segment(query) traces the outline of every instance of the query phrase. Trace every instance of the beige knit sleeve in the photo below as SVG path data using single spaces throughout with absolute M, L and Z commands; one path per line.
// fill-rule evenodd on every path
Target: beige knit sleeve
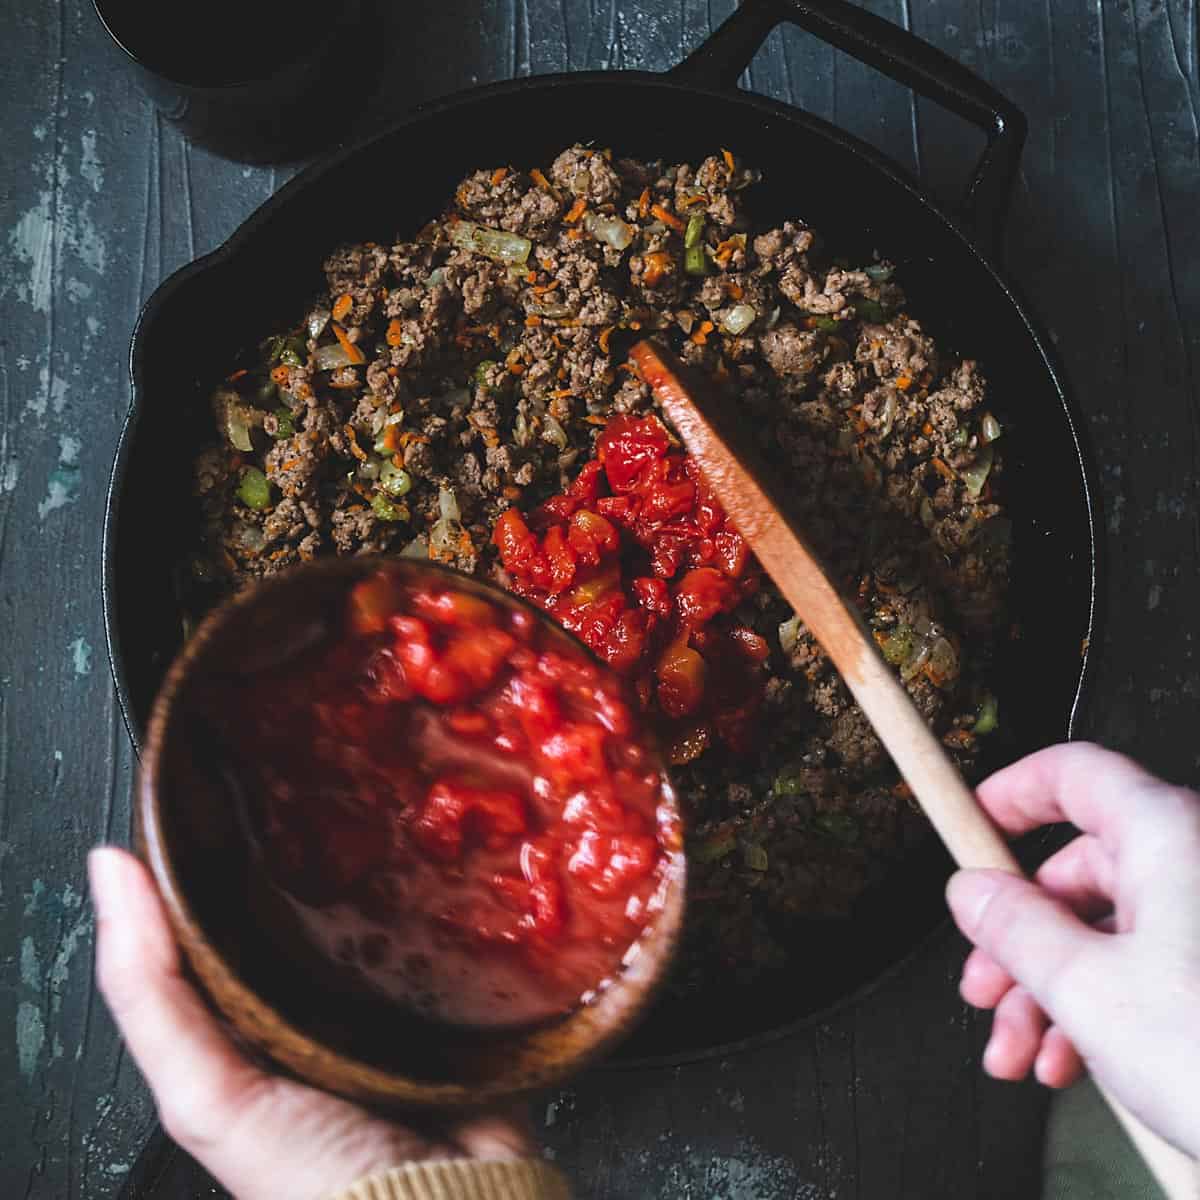
M 365 1177 L 329 1200 L 570 1200 L 568 1187 L 562 1175 L 539 1159 L 497 1160 L 486 1161 L 458 1159 L 412 1163 L 379 1171 Z

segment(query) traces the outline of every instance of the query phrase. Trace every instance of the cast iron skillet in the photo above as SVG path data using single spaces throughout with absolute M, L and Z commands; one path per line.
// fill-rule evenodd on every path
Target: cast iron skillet
M 686 61 L 669 73 L 616 72 L 535 78 L 479 89 L 422 108 L 380 135 L 300 174 L 251 216 L 222 248 L 176 273 L 153 294 L 138 320 L 131 351 L 133 402 L 113 467 L 104 535 L 103 596 L 109 656 L 125 721 L 136 749 L 153 695 L 181 639 L 171 579 L 175 560 L 198 540 L 188 464 L 193 447 L 212 435 L 205 393 L 240 347 L 294 316 L 321 283 L 320 264 L 337 243 L 410 235 L 437 213 L 468 170 L 498 163 L 545 164 L 565 145 L 589 141 L 640 157 L 694 162 L 724 146 L 764 171 L 764 181 L 748 193 L 752 219 L 761 227 L 799 215 L 854 262 L 878 249 L 896 262 L 913 311 L 943 344 L 984 363 L 1005 434 L 1006 494 L 1014 529 L 1013 605 L 1022 633 L 1000 656 L 998 687 L 1005 731 L 996 753 L 1008 758 L 1070 735 L 1080 695 L 1094 615 L 1096 536 L 1090 475 L 1074 412 L 1042 338 L 992 263 L 1024 136 L 1025 119 L 1009 102 L 949 58 L 901 30 L 839 0 L 746 0 L 737 14 Z M 731 984 L 688 1002 L 667 1002 L 636 1036 L 625 1057 L 684 1060 L 785 1031 L 859 992 L 914 952 L 944 920 L 941 888 L 949 863 L 930 845 L 911 856 L 894 878 L 860 904 L 849 924 L 807 932 L 797 967 L 754 989 Z M 939 212 L 904 173 L 876 151 L 803 111 L 736 90 L 736 81 L 771 29 L 783 21 L 795 23 L 956 112 L 986 131 L 987 145 L 968 188 L 960 226 Z

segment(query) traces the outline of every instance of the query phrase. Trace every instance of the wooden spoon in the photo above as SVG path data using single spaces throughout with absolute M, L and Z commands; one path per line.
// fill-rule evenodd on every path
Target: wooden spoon
M 708 393 L 701 383 L 682 379 L 685 369 L 671 353 L 653 342 L 642 340 L 629 353 L 638 370 L 721 501 L 726 512 L 777 587 L 828 654 L 959 867 L 999 869 L 1020 875 L 1022 871 L 1006 844 L 880 654 L 854 607 L 843 598 L 805 539 L 771 498 L 762 470 L 743 446 L 735 425 L 738 415 L 730 401 Z M 1200 1194 L 1195 1162 L 1149 1130 L 1101 1087 L 1111 1109 L 1125 1127 L 1170 1200 L 1192 1200 Z

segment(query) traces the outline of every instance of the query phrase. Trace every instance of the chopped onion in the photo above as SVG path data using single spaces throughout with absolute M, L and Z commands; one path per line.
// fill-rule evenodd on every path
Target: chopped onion
M 930 657 L 931 645 L 929 639 L 919 639 L 914 645 L 914 652 L 901 667 L 901 677 L 906 682 L 912 679 L 921 672 Z
M 400 557 L 405 558 L 417 558 L 424 559 L 428 557 L 428 551 L 426 543 L 421 537 L 416 537 L 403 548 L 400 553 Z
M 429 555 L 437 559 L 445 558 L 452 555 L 457 547 L 461 534 L 460 511 L 454 492 L 447 488 L 440 488 L 438 497 L 440 518 L 429 530 Z
M 412 489 L 412 476 L 404 469 L 396 466 L 391 460 L 386 460 L 381 464 L 378 475 L 381 488 L 391 496 L 396 497 L 404 496 Z
M 573 311 L 569 305 L 559 302 L 535 303 L 529 305 L 527 311 L 534 315 L 551 319 L 560 319 L 570 317 Z
M 998 439 L 1002 433 L 1002 428 L 994 416 L 990 413 L 985 413 L 982 418 L 981 425 L 981 439 L 985 444 L 990 443 Z
M 799 616 L 794 614 L 791 618 L 781 624 L 778 628 L 778 635 L 781 648 L 785 654 L 791 654 L 797 645 L 801 623 Z
M 445 282 L 445 273 L 444 269 L 439 267 L 433 270 L 426 279 L 426 285 L 431 288 Z
M 559 451 L 566 450 L 568 443 L 567 434 L 561 423 L 548 413 L 543 419 L 542 439 L 554 445 Z
M 526 416 L 523 412 L 518 411 L 514 421 L 514 439 L 519 447 L 524 448 L 528 446 L 530 439 L 530 432 L 529 423 Z
M 333 370 L 353 364 L 353 359 L 339 342 L 318 346 L 313 357 L 315 367 L 320 371 Z
M 865 268 L 865 272 L 870 279 L 876 283 L 880 283 L 885 282 L 890 279 L 894 272 L 894 267 L 886 264 L 873 264 Z
M 223 429 L 230 444 L 236 449 L 243 452 L 249 452 L 253 450 L 250 432 L 251 428 L 262 425 L 264 415 L 261 411 L 242 404 L 236 392 L 220 389 L 214 394 L 213 401 L 218 417 L 219 426 Z
M 487 256 L 495 261 L 511 265 L 525 264 L 533 247 L 531 241 L 522 236 L 461 220 L 454 223 L 450 230 L 450 240 L 454 245 Z
M 262 550 L 266 543 L 265 535 L 260 527 L 245 523 L 238 523 L 234 530 L 234 537 L 240 548 L 250 553 L 256 553 Z
M 939 637 L 933 641 L 929 651 L 928 672 L 935 685 L 941 687 L 957 678 L 959 667 L 958 656 L 952 644 L 944 637 Z
M 765 328 L 768 332 L 775 327 L 779 320 L 781 315 L 781 306 L 776 306 L 768 316 L 765 324 Z
M 331 311 L 319 306 L 310 313 L 307 324 L 309 338 L 315 340 L 323 333 L 331 318 Z
M 357 471 L 358 476 L 362 479 L 373 481 L 380 476 L 382 465 L 380 461 L 376 459 L 369 459 L 359 464 Z
M 757 316 L 756 310 L 750 304 L 738 304 L 727 310 L 721 320 L 721 326 L 724 331 L 733 335 L 740 335 L 753 323 Z
M 974 463 L 959 470 L 959 474 L 965 486 L 966 491 L 969 497 L 976 499 L 981 495 L 992 466 L 994 454 L 993 447 L 989 444 L 983 447 Z
M 619 251 L 623 251 L 631 245 L 634 235 L 634 229 L 624 221 L 617 217 L 589 212 L 584 217 L 584 226 L 592 236 Z
M 889 391 L 879 415 L 879 429 L 881 437 L 890 436 L 898 409 L 898 400 L 894 392 Z
M 462 518 L 455 494 L 450 488 L 439 488 L 438 504 L 441 520 L 458 521 Z

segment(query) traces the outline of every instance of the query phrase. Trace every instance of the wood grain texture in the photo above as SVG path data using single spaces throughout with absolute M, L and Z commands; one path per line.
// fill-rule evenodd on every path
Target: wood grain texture
M 0 1196 L 102 1200 L 116 1193 L 153 1120 L 152 1109 L 90 985 L 91 919 L 84 896 L 83 854 L 96 839 L 127 836 L 131 762 L 105 665 L 98 599 L 99 524 L 108 465 L 128 399 L 124 370 L 129 332 L 139 304 L 173 268 L 218 243 L 291 173 L 228 164 L 182 144 L 113 65 L 87 0 L 10 0 L 0 12 L 0 302 L 0 954 Z M 1030 115 L 1030 135 L 1010 229 L 1008 269 L 1053 333 L 1099 454 L 1108 536 L 1108 607 L 1085 731 L 1180 781 L 1200 779 L 1200 749 L 1193 733 L 1200 687 L 1194 615 L 1200 608 L 1200 460 L 1196 382 L 1200 313 L 1200 264 L 1197 31 L 1193 0 L 936 0 L 869 0 L 872 11 L 910 27 L 1005 90 Z M 977 1070 L 987 1023 L 967 1013 L 954 994 L 962 943 L 946 933 L 908 970 L 812 1031 L 747 1053 L 665 1070 L 598 1072 L 539 1111 L 547 1145 L 587 1197 L 920 1198 L 1026 1197 L 1037 1194 L 1043 1095 L 986 1081 Z M 389 5 L 382 28 L 399 49 L 375 112 L 356 132 L 419 100 L 514 74 L 593 68 L 663 69 L 733 9 L 729 0 L 446 0 L 434 6 Z M 792 29 L 776 32 L 747 72 L 747 86 L 830 118 L 892 155 L 947 205 L 956 200 L 979 143 L 973 130 Z M 165 1196 L 213 1195 L 201 1176 L 168 1172 Z

